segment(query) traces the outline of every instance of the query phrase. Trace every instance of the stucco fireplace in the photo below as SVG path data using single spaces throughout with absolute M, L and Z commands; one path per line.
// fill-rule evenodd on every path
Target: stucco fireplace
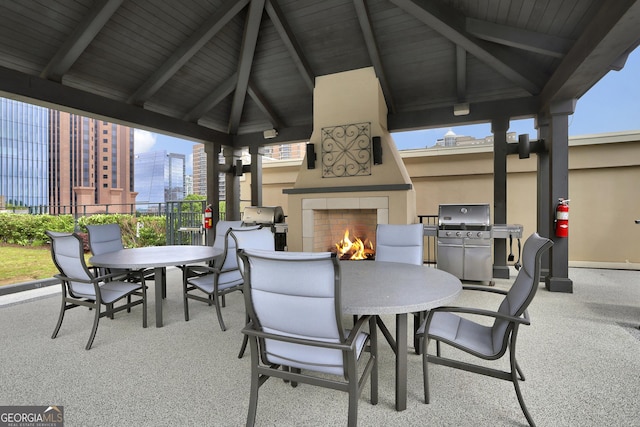
M 375 240 L 375 224 L 403 224 L 416 222 L 415 193 L 410 179 L 387 127 L 387 107 L 377 78 L 373 68 L 366 68 L 316 78 L 314 94 L 314 130 L 310 141 L 316 156 L 315 162 L 303 161 L 293 188 L 284 190 L 288 197 L 288 248 L 292 251 L 327 251 L 326 230 L 319 230 L 319 220 L 331 217 L 329 221 L 337 224 L 343 220 L 334 215 L 354 218 L 350 227 L 363 227 L 369 238 Z

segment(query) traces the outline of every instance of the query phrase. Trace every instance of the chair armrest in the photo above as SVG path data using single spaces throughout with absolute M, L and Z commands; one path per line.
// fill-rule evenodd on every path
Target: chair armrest
M 350 345 L 354 342 L 358 335 L 361 333 L 364 326 L 368 324 L 371 317 L 371 315 L 366 315 L 359 318 L 350 331 L 349 335 L 346 339 L 346 343 Z
M 518 323 L 522 324 L 529 325 L 530 323 L 528 316 L 520 317 L 516 317 L 494 311 L 482 309 L 474 308 L 463 307 L 447 306 L 442 307 L 434 308 L 429 313 L 428 318 L 432 316 L 431 312 L 432 313 L 438 312 L 461 313 L 490 317 Z
M 184 267 L 187 274 L 191 273 L 195 273 L 195 275 L 200 275 L 217 273 L 218 274 L 222 272 L 219 268 L 212 267 L 203 265 L 186 265 Z
M 467 290 L 485 292 L 494 293 L 502 295 L 507 295 L 508 291 L 501 289 L 492 287 L 473 285 L 463 285 L 463 290 Z
M 309 346 L 334 349 L 344 351 L 354 350 L 355 346 L 355 339 L 350 344 L 344 343 L 335 343 L 323 341 L 310 340 L 306 339 L 280 335 L 273 334 L 262 331 L 256 330 L 251 321 L 241 331 L 244 335 L 253 336 L 262 339 L 268 339 L 291 343 Z
M 494 318 L 525 325 L 530 325 L 530 320 L 527 313 L 525 312 L 522 317 L 515 317 L 498 312 L 489 310 L 473 308 L 449 306 L 444 306 L 436 308 L 429 311 L 427 316 L 416 332 L 416 336 L 423 336 L 425 331 L 429 326 L 434 313 L 439 312 L 469 314 Z
M 68 282 L 73 282 L 91 284 L 95 284 L 106 281 L 104 279 L 109 279 L 116 276 L 120 276 L 122 274 L 113 273 L 105 275 L 95 277 L 89 280 L 85 279 L 75 278 L 70 278 L 62 274 L 57 274 L 53 276 L 61 281 Z

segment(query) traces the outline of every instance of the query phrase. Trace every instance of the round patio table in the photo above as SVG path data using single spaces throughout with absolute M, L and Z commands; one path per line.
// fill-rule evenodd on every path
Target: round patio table
M 223 253 L 222 249 L 206 246 L 184 245 L 169 245 L 167 246 L 157 246 L 126 249 L 116 251 L 94 256 L 89 259 L 90 264 L 98 267 L 137 270 L 154 268 L 155 286 L 155 305 L 156 327 L 163 327 L 162 305 L 163 295 L 162 289 L 166 289 L 166 266 L 182 266 L 211 260 Z
M 406 410 L 407 390 L 407 314 L 424 311 L 450 303 L 456 299 L 462 290 L 462 283 L 456 276 L 429 266 L 377 261 L 341 261 L 341 293 L 343 313 L 351 315 L 371 315 L 396 314 L 396 335 L 395 342 L 382 322 L 378 322 L 386 339 L 390 344 L 396 355 L 396 410 L 401 411 Z

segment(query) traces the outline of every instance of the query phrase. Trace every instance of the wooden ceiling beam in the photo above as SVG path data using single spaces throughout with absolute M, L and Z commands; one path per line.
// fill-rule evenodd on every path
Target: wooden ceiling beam
M 232 19 L 248 4 L 250 0 L 227 0 L 227 2 L 214 14 L 194 33 L 186 40 L 179 47 L 129 98 L 127 102 L 137 105 L 143 105 L 149 99 L 188 61 L 208 42 Z
M 393 99 L 393 95 L 387 78 L 384 69 L 375 37 L 367 5 L 364 0 L 354 0 L 354 4 L 363 37 L 367 48 L 368 54 L 380 83 L 384 95 L 388 110 L 392 113 L 396 111 L 395 103 Z
M 35 104 L 50 108 L 99 119 L 136 128 L 158 132 L 203 143 L 217 142 L 226 145 L 231 145 L 231 137 L 225 133 L 159 113 L 150 111 L 143 108 L 67 86 L 60 83 L 30 75 L 0 66 L 0 96 L 4 96 L 21 101 Z
M 63 43 L 42 71 L 40 77 L 59 82 L 61 82 L 63 76 L 71 67 L 120 6 L 124 0 L 101 0 L 92 7 L 89 14 L 85 18 L 75 29 L 68 39 Z
M 277 129 L 284 127 L 284 123 L 272 107 L 257 88 L 254 83 L 250 81 L 248 87 L 248 94 L 251 98 L 257 105 L 260 110 L 265 114 L 273 127 Z
M 542 74 L 534 75 L 530 68 L 525 68 L 515 55 L 509 52 L 499 49 L 500 46 L 490 45 L 483 41 L 476 38 L 465 30 L 465 18 L 456 10 L 441 2 L 435 2 L 424 0 L 391 0 L 391 2 L 448 39 L 456 45 L 462 47 L 470 54 L 477 58 L 503 76 L 531 94 L 536 94 L 540 91 L 545 78 Z
M 611 70 L 620 66 L 620 59 L 627 55 L 640 44 L 640 39 L 638 29 L 640 25 L 640 0 L 621 0 L 613 2 L 602 2 L 599 10 L 557 68 L 553 74 L 548 80 L 540 95 L 544 107 L 548 107 L 553 102 L 580 97 Z
M 265 4 L 265 0 L 252 0 L 249 7 L 249 12 L 246 18 L 238 68 L 238 78 L 233 97 L 228 129 L 228 134 L 237 134 L 239 127 L 248 87 L 251 70 L 261 22 Z
M 466 31 L 480 39 L 499 44 L 554 57 L 561 58 L 568 52 L 574 42 L 574 40 L 539 33 L 518 28 L 470 18 L 466 18 L 466 23 L 465 27 Z
M 278 34 L 285 45 L 300 74 L 309 90 L 313 93 L 315 82 L 315 76 L 297 40 L 276 0 L 267 0 L 265 7 L 266 11 Z

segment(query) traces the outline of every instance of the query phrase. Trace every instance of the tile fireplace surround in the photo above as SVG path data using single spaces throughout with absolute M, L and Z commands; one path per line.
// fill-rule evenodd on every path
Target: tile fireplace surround
M 338 198 L 324 197 L 322 198 L 302 198 L 302 237 L 303 251 L 314 251 L 315 217 L 316 211 L 327 210 L 352 210 L 356 209 L 369 210 L 375 210 L 378 224 L 389 224 L 389 197 L 356 197 Z

